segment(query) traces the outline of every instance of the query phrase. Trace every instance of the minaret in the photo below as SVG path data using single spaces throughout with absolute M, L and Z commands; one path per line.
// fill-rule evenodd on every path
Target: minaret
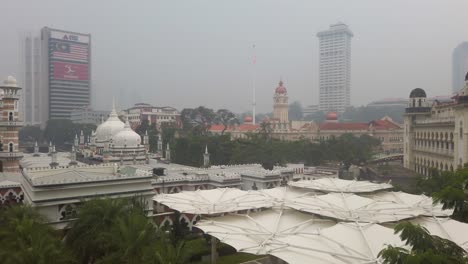
M 80 146 L 80 149 L 83 149 L 86 142 L 85 141 L 85 137 L 82 129 L 80 133 L 80 138 L 79 142 Z
M 74 142 L 74 146 L 77 147 L 79 146 L 79 140 L 77 134 L 75 134 Z
M 71 154 L 70 157 L 70 161 L 69 165 L 72 166 L 77 165 L 76 156 L 76 151 L 75 146 L 72 146 Z
M 48 155 L 50 156 L 53 150 L 52 142 L 50 140 L 48 148 Z
M 145 147 L 145 151 L 148 152 L 149 150 L 149 139 L 148 134 L 146 129 L 145 134 L 143 137 L 143 144 Z
M 19 160 L 24 156 L 18 149 L 19 142 L 18 137 L 18 133 L 23 124 L 23 123 L 19 118 L 19 92 L 21 89 L 17 84 L 16 78 L 9 76 L 0 87 L 3 90 L 2 107 L 0 108 L 2 113 L 0 119 L 0 137 L 4 148 L 0 152 L 0 172 L 17 172 L 20 170 L 19 165 Z
M 210 159 L 210 155 L 207 148 L 207 144 L 205 148 L 205 153 L 203 155 L 204 166 L 205 168 L 209 167 Z
M 38 157 L 36 156 L 40 156 L 39 151 L 39 147 L 37 142 L 36 140 L 34 148 L 34 152 L 33 156 Z
M 51 159 L 50 167 L 52 168 L 56 168 L 59 165 L 57 161 L 57 153 L 55 147 L 56 146 L 52 146 Z
M 169 142 L 168 144 L 167 142 L 166 154 L 165 152 L 166 155 L 165 159 L 168 161 L 172 160 L 171 159 Z
M 159 132 L 158 137 L 157 148 L 157 152 L 162 156 L 163 147 L 161 134 Z

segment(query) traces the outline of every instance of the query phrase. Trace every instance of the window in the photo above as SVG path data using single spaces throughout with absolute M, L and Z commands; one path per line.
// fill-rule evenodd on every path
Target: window
M 8 119 L 9 121 L 13 121 L 13 112 L 9 112 Z

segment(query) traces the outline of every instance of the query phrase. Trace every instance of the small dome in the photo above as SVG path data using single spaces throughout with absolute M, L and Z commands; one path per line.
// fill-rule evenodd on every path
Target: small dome
M 338 116 L 336 112 L 328 112 L 326 115 L 326 120 L 330 120 L 328 121 L 334 120 L 338 120 Z
M 17 80 L 12 76 L 8 76 L 4 81 L 4 86 L 13 87 L 18 87 L 17 84 Z
M 124 127 L 122 131 L 118 132 L 112 139 L 114 140 L 112 141 L 114 146 L 121 147 L 125 146 L 128 148 L 135 148 L 140 147 L 141 141 L 141 136 L 132 130 L 127 120 Z
M 426 94 L 424 90 L 420 88 L 416 88 L 412 90 L 410 94 L 410 98 L 422 98 L 420 97 L 426 98 Z
M 249 123 L 253 122 L 253 118 L 250 116 L 245 116 L 244 119 L 244 123 Z
M 287 92 L 286 88 L 283 85 L 283 81 L 280 81 L 278 86 L 275 90 L 275 93 L 280 94 L 286 94 Z

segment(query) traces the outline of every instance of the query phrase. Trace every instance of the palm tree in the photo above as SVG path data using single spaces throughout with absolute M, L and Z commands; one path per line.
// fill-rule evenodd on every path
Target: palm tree
M 65 242 L 77 257 L 81 263 L 93 263 L 98 259 L 110 253 L 114 247 L 111 234 L 111 230 L 116 220 L 121 216 L 127 214 L 131 205 L 127 200 L 121 199 L 113 199 L 107 198 L 101 199 L 91 200 L 85 203 L 79 210 L 77 215 L 78 219 L 69 225 L 69 230 L 65 237 Z
M 0 258 L 2 263 L 56 263 L 72 263 L 69 252 L 65 249 L 58 236 L 51 227 L 47 226 L 44 220 L 37 212 L 34 208 L 25 205 L 8 208 L 0 213 L 0 245 Z

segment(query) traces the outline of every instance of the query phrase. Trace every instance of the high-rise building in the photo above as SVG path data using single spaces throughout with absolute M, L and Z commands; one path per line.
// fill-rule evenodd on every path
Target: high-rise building
M 452 59 L 452 91 L 455 93 L 459 91 L 463 88 L 464 84 L 464 80 L 466 72 L 468 72 L 468 42 L 462 42 L 453 50 Z
M 41 39 L 39 35 L 25 34 L 21 38 L 21 63 L 20 61 L 21 68 L 23 92 L 21 96 L 21 106 L 23 114 L 23 119 L 25 124 L 32 125 L 45 123 L 47 120 L 47 116 L 48 106 L 46 105 L 48 93 L 46 88 L 42 84 L 42 78 L 45 78 L 42 69 Z
M 60 30 L 44 27 L 41 31 L 43 74 L 42 84 L 47 91 L 47 96 L 43 103 L 49 106 L 44 110 L 48 119 L 69 119 L 71 111 L 77 108 L 90 105 L 91 89 L 91 35 Z
M 344 112 L 346 108 L 350 106 L 351 67 L 351 40 L 353 34 L 346 24 L 339 23 L 331 25 L 329 29 L 318 33 L 320 49 L 319 64 L 319 110 L 326 112 L 333 111 L 340 112 Z

